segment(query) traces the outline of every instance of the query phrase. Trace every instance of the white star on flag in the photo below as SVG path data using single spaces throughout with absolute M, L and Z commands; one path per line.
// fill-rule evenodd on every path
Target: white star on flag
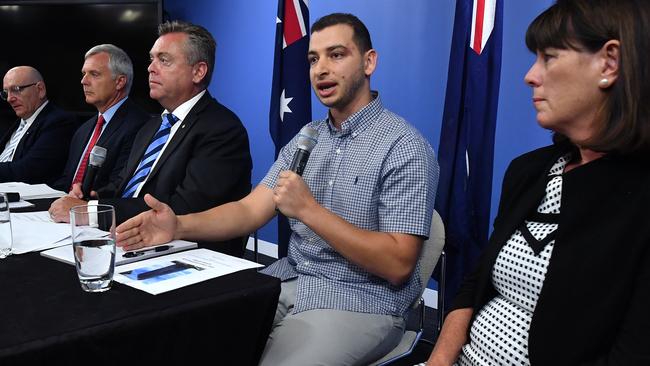
M 280 97 L 280 118 L 282 122 L 283 120 L 284 113 L 292 113 L 291 109 L 289 107 L 289 103 L 292 101 L 293 97 L 289 98 L 285 98 L 285 91 L 283 88 L 283 90 Z

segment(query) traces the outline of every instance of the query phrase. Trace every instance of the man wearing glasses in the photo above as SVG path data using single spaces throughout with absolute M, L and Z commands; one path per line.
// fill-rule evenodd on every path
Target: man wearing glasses
M 10 104 L 19 119 L 11 126 L 9 130 L 0 140 L 0 182 L 10 182 L 15 181 L 33 184 L 42 183 L 50 184 L 60 176 L 66 162 L 70 140 L 76 126 L 74 116 L 57 107 L 47 100 L 45 84 L 41 75 L 37 70 L 29 66 L 19 66 L 11 69 L 6 73 L 3 79 L 3 86 L 0 96 Z

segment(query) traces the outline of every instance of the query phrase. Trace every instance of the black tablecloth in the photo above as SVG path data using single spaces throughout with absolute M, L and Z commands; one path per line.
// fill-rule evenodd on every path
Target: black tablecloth
M 281 286 L 277 279 L 249 270 L 228 275 L 155 296 L 114 282 L 112 289 L 103 293 L 86 293 L 80 288 L 74 266 L 41 257 L 37 252 L 0 259 L 0 365 L 31 365 L 35 364 L 72 365 L 82 364 L 118 366 L 124 364 L 151 364 L 155 362 L 161 365 L 204 363 L 215 365 L 253 365 L 257 364 L 270 330 Z

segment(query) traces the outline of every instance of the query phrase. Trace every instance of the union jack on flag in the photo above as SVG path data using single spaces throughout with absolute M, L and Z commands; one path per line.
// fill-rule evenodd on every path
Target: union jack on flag
M 270 124 L 270 133 L 275 145 L 276 158 L 281 148 L 288 143 L 311 118 L 311 96 L 310 91 L 309 68 L 307 57 L 309 42 L 309 13 L 307 0 L 279 0 L 276 24 L 275 53 L 272 92 L 269 120 Z M 286 217 L 278 213 L 278 233 L 279 257 L 286 256 L 289 239 L 291 233 Z
M 440 177 L 436 207 L 445 224 L 446 240 L 445 250 L 447 255 L 446 298 L 453 299 L 465 274 L 472 270 L 480 254 L 488 241 L 495 131 L 501 65 L 503 0 L 457 0 L 444 109 L 439 148 Z
M 474 0 L 473 5 L 470 43 L 471 47 L 477 54 L 481 54 L 494 28 L 495 20 L 495 13 L 497 4 L 497 0 Z

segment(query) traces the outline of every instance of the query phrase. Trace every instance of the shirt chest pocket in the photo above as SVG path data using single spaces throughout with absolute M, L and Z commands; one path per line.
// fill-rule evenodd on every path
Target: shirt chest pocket
M 375 222 L 377 214 L 377 205 L 379 198 L 380 187 L 378 185 L 376 176 L 368 175 L 366 170 L 363 175 L 354 173 L 340 177 L 340 184 L 334 186 L 332 203 L 333 207 L 333 211 L 342 217 L 347 221 L 357 226 L 367 229 L 370 222 Z

